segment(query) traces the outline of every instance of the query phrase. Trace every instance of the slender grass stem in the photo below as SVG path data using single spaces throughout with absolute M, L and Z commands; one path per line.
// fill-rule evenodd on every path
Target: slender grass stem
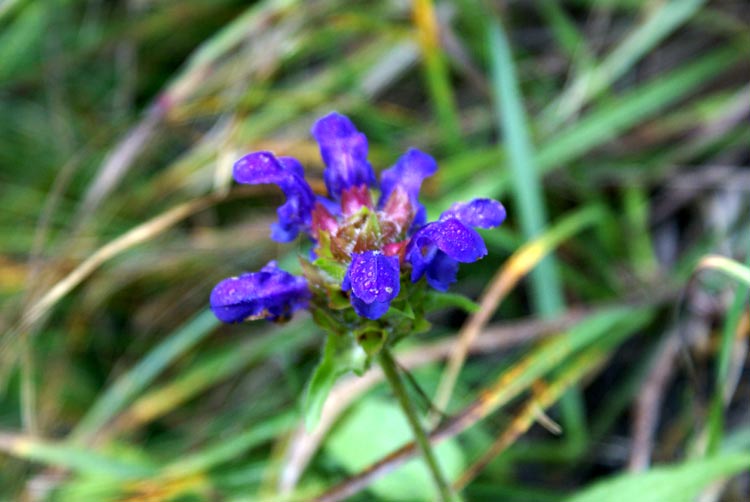
M 29 336 L 25 334 L 22 338 L 21 347 L 22 355 L 21 378 L 21 401 L 22 421 L 26 432 L 30 434 L 35 434 L 39 431 L 36 418 L 37 400 L 37 395 L 34 380 L 35 369 L 34 362 L 34 354 L 32 345 L 32 341 Z
M 723 327 L 717 363 L 715 378 L 715 390 L 709 410 L 708 435 L 708 445 L 707 450 L 708 454 L 715 454 L 719 448 L 724 435 L 725 421 L 725 408 L 731 399 L 731 391 L 727 387 L 730 377 L 730 368 L 732 356 L 738 329 L 750 295 L 750 287 L 746 284 L 740 283 L 735 293 L 735 298 L 728 313 Z M 750 266 L 750 256 L 748 256 L 747 265 Z
M 415 442 L 419 448 L 437 489 L 441 502 L 454 502 L 456 498 L 450 486 L 446 480 L 438 464 L 427 434 L 422 425 L 400 377 L 398 373 L 396 363 L 389 350 L 385 349 L 380 352 L 379 358 L 385 377 L 400 405 L 414 434 Z

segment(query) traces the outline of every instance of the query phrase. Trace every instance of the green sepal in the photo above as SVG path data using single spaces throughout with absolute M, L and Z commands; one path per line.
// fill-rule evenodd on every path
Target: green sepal
M 415 320 L 415 315 L 410 305 L 404 304 L 402 308 L 397 307 L 393 305 L 390 306 L 387 315 L 387 319 L 393 322 L 403 322 L 404 319 L 411 321 Z
M 328 287 L 328 306 L 333 310 L 339 310 L 350 309 L 351 305 L 349 297 L 339 288 Z
M 318 268 L 330 277 L 331 281 L 340 285 L 344 278 L 346 271 L 346 265 L 343 264 L 331 258 L 323 257 L 319 257 L 313 261 L 313 265 Z
M 329 314 L 326 309 L 316 308 L 311 308 L 310 311 L 312 315 L 314 322 L 327 333 L 337 333 L 341 331 L 341 326 L 338 320 Z
M 385 332 L 381 329 L 364 328 L 364 329 L 358 331 L 356 337 L 359 344 L 366 353 L 370 359 L 374 358 L 382 349 L 388 337 Z
M 432 328 L 432 324 L 426 319 L 421 317 L 416 319 L 413 326 L 412 330 L 412 334 L 417 335 L 415 334 L 420 334 L 428 332 Z
M 377 241 L 381 239 L 381 229 L 379 220 L 376 213 L 365 206 L 361 210 L 366 219 L 362 231 L 365 235 L 369 236 Z
M 322 230 L 318 232 L 317 243 L 315 250 L 316 255 L 320 258 L 334 259 L 331 248 L 331 237 L 329 233 Z

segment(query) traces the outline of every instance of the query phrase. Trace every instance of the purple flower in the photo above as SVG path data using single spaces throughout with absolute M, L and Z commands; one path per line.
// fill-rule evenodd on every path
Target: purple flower
M 303 168 L 297 160 L 287 157 L 275 157 L 271 152 L 257 152 L 244 156 L 233 166 L 236 182 L 248 184 L 277 184 L 287 198 L 277 212 L 280 220 L 272 225 L 271 238 L 280 242 L 292 241 L 299 233 L 306 233 L 314 244 L 311 254 L 312 263 L 303 266 L 307 278 L 296 277 L 278 268 L 273 261 L 259 272 L 225 280 L 218 284 L 211 295 L 211 307 L 222 322 L 233 322 L 264 317 L 274 320 L 288 317 L 295 310 L 305 307 L 311 298 L 320 309 L 338 305 L 335 295 L 347 294 L 352 307 L 359 316 L 374 320 L 386 315 L 392 302 L 398 300 L 402 279 L 417 283 L 423 276 L 432 288 L 444 291 L 455 281 L 459 263 L 474 262 L 488 253 L 482 238 L 473 228 L 491 228 L 501 224 L 505 217 L 505 210 L 499 202 L 485 198 L 455 204 L 441 215 L 437 221 L 426 224 L 426 210 L 419 200 L 419 193 L 424 180 L 437 172 L 437 164 L 431 156 L 416 149 L 410 149 L 391 167 L 382 172 L 379 187 L 367 158 L 368 148 L 367 139 L 348 118 L 337 113 L 331 113 L 314 123 L 312 134 L 318 142 L 325 167 L 323 176 L 328 196 L 315 195 L 304 177 Z
M 411 281 L 416 282 L 425 274 L 428 283 L 437 290 L 444 291 L 455 281 L 459 262 L 467 263 L 475 261 L 486 255 L 487 251 L 482 238 L 472 227 L 491 228 L 500 225 L 506 217 L 505 209 L 499 202 L 489 199 L 476 199 L 468 203 L 456 203 L 441 215 L 438 221 L 427 224 L 414 233 L 406 250 L 406 258 L 412 266 Z
M 407 195 L 415 213 L 412 226 L 422 226 L 426 220 L 426 212 L 424 207 L 418 202 L 419 192 L 424 179 L 435 174 L 437 170 L 437 164 L 432 157 L 412 147 L 397 161 L 396 165 L 382 172 L 381 177 L 381 197 L 379 206 L 383 207 L 396 188 L 402 189 Z
M 286 319 L 296 310 L 306 307 L 310 295 L 306 279 L 302 277 L 298 277 L 278 268 L 275 261 L 271 261 L 258 272 L 243 274 L 239 276 L 226 279 L 217 284 L 211 293 L 210 300 L 211 307 L 217 318 L 223 322 L 231 323 L 262 318 L 273 320 Z
M 311 221 L 311 213 L 315 203 L 315 196 L 311 188 L 305 179 L 302 166 L 296 159 L 289 157 L 276 158 L 272 153 L 263 151 L 248 154 L 235 163 L 233 171 L 235 180 L 240 183 L 247 184 L 277 184 L 286 196 L 287 200 L 277 211 L 280 222 L 273 224 L 271 238 L 279 242 L 288 242 L 294 239 L 300 231 L 308 231 Z
M 351 263 L 347 271 L 342 284 L 342 290 L 352 292 L 351 303 L 358 315 L 371 319 L 379 319 L 388 309 L 391 301 L 400 293 L 400 280 L 399 259 L 395 256 L 387 256 L 379 251 L 366 251 L 365 253 L 353 253 Z
M 334 112 L 318 120 L 312 128 L 312 133 L 319 145 L 322 158 L 326 166 L 323 177 L 329 194 L 334 200 L 339 200 L 343 190 L 361 185 L 373 186 L 375 182 L 375 176 L 371 166 L 367 160 L 368 146 L 367 139 L 363 133 L 359 132 L 349 118 Z

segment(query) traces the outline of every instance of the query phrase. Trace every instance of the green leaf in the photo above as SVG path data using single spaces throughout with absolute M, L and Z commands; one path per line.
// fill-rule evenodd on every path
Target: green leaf
M 361 402 L 337 427 L 326 442 L 325 451 L 350 473 L 358 472 L 391 451 L 412 440 L 412 434 L 402 412 L 395 404 L 382 398 L 370 397 Z M 436 495 L 431 478 L 421 459 L 416 457 L 398 469 L 375 482 L 370 488 L 380 499 L 395 501 L 435 501 Z M 443 471 L 448 479 L 456 479 L 464 468 L 464 459 L 461 450 L 454 439 L 440 443 L 435 450 L 438 460 Z
M 716 457 L 683 463 L 679 465 L 657 467 L 643 473 L 622 475 L 597 483 L 566 499 L 566 502 L 631 502 L 636 500 L 640 502 L 693 502 L 702 489 L 718 479 L 735 474 L 750 467 L 750 455 L 746 453 Z
M 430 291 L 426 294 L 425 303 L 425 310 L 428 312 L 454 307 L 463 310 L 468 313 L 475 313 L 481 308 L 477 303 L 463 295 L 459 294 L 434 291 Z
M 366 369 L 369 360 L 366 353 L 351 333 L 345 334 L 329 333 L 326 342 L 322 358 L 312 375 L 308 385 L 303 404 L 303 413 L 307 430 L 312 430 L 319 421 L 324 403 L 334 384 L 342 376 L 350 371 L 360 374 Z
M 332 279 L 339 284 L 343 281 L 346 270 L 346 266 L 343 264 L 331 258 L 321 258 L 316 259 L 313 264 L 328 275 Z

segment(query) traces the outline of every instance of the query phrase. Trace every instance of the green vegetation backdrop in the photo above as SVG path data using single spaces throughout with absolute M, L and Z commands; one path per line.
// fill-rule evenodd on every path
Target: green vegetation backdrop
M 272 258 L 294 271 L 305 245 L 279 246 L 267 237 L 280 196 L 276 188 L 233 185 L 230 167 L 242 154 L 262 148 L 299 158 L 320 189 L 322 165 L 308 131 L 315 119 L 334 109 L 349 116 L 370 138 L 371 161 L 380 172 L 411 145 L 433 154 L 441 167 L 422 192 L 432 217 L 454 201 L 483 196 L 503 201 L 509 220 L 499 229 L 483 231 L 490 255 L 462 272 L 454 290 L 477 300 L 478 308 L 449 306 L 434 316 L 432 331 L 403 343 L 397 357 L 410 376 L 412 397 L 434 425 L 443 416 L 439 459 L 466 501 L 638 501 L 747 500 L 750 459 L 750 411 L 747 406 L 748 291 L 750 155 L 750 4 L 735 0 L 400 1 L 288 0 L 0 0 L 0 499 L 31 501 L 278 501 L 340 500 L 336 494 L 315 499 L 326 490 L 352 488 L 348 501 L 433 499 L 431 481 L 418 460 L 386 476 L 399 459 L 387 461 L 356 487 L 351 479 L 411 438 L 378 372 L 344 380 L 334 390 L 317 430 L 305 432 L 300 409 L 305 384 L 318 359 L 324 337 L 304 312 L 282 327 L 263 322 L 221 327 L 206 307 L 212 286 L 222 278 L 259 267 Z

